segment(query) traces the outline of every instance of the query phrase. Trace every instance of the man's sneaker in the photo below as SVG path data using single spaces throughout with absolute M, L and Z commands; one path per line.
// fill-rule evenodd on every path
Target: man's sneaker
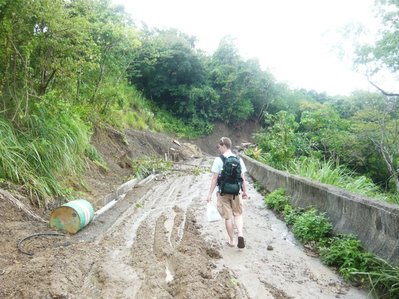
M 239 236 L 238 238 L 238 242 L 237 247 L 240 248 L 245 248 L 245 245 L 244 238 Z

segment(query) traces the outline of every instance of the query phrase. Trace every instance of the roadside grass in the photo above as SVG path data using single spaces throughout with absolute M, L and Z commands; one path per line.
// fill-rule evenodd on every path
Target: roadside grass
M 339 187 L 358 194 L 368 196 L 376 196 L 379 190 L 378 186 L 374 184 L 371 180 L 363 176 L 357 176 L 355 175 L 343 166 L 336 166 L 330 161 L 322 161 L 314 157 L 301 157 L 301 158 L 291 161 L 286 169 L 289 172 L 293 174 L 319 181 L 319 182 Z
M 96 159 L 95 151 L 90 144 L 90 128 L 73 113 L 67 109 L 55 111 L 42 104 L 33 106 L 31 114 L 21 121 L 20 130 L 13 126 L 4 118 L 0 118 L 0 171 L 0 178 L 5 181 L 9 181 L 16 184 L 22 185 L 31 198 L 32 203 L 39 207 L 47 206 L 56 197 L 63 197 L 71 194 L 66 178 L 81 183 L 81 174 L 85 167 L 85 157 L 91 152 L 92 159 Z
M 364 250 L 360 240 L 355 236 L 351 234 L 334 234 L 332 230 L 332 225 L 324 213 L 321 213 L 312 207 L 306 209 L 292 207 L 291 200 L 286 194 L 284 189 L 279 188 L 264 197 L 264 202 L 268 208 L 274 210 L 277 214 L 282 216 L 292 231 L 296 238 L 319 254 L 322 262 L 329 266 L 337 268 L 340 275 L 347 281 L 357 285 L 367 286 L 374 297 L 379 298 L 399 298 L 399 267 L 392 266 L 387 262 L 371 253 Z
M 396 204 L 399 204 L 399 194 L 394 194 L 381 192 L 380 187 L 373 183 L 371 179 L 364 176 L 357 175 L 342 165 L 336 166 L 330 161 L 322 161 L 314 157 L 302 157 L 295 160 L 291 161 L 286 169 L 289 172 L 293 174 L 319 181 L 319 182 L 339 187 L 354 193 L 376 199 Z
M 311 179 L 326 184 L 342 188 L 351 192 L 361 195 L 395 204 L 399 204 L 399 194 L 395 193 L 396 194 L 382 192 L 381 189 L 368 178 L 364 176 L 357 175 L 342 165 L 335 166 L 332 161 L 324 161 L 314 157 L 305 157 L 303 156 L 289 162 L 285 168 L 280 170 L 286 171 L 292 174 Z M 245 154 L 253 158 L 262 163 L 271 165 L 273 167 L 275 166 L 269 163 L 270 160 L 266 154 L 262 153 L 261 149 L 255 147 L 246 149 Z

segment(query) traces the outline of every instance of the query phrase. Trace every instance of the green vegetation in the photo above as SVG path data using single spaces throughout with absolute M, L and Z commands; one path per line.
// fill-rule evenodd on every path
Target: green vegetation
M 264 198 L 264 200 L 265 204 L 271 209 L 275 210 L 279 212 L 282 212 L 289 203 L 289 199 L 285 194 L 285 190 L 281 188 L 279 188 Z
M 292 226 L 296 221 L 298 217 L 304 213 L 305 211 L 304 209 L 296 208 L 295 208 L 289 203 L 287 203 L 284 207 L 284 211 L 283 209 L 282 213 L 284 220 L 287 224 L 288 225 Z
M 385 261 L 377 258 L 376 261 L 378 266 L 373 269 L 366 272 L 358 272 L 353 274 L 363 276 L 368 280 L 373 292 L 377 294 L 381 298 L 397 298 L 399 295 L 399 267 L 395 267 L 391 265 Z
M 287 168 L 290 173 L 316 180 L 322 183 L 340 187 L 355 193 L 372 197 L 376 197 L 380 188 L 369 179 L 363 176 L 356 176 L 342 165 L 334 166 L 331 161 L 322 161 L 314 157 L 300 157 L 302 158 L 291 161 Z
M 324 213 L 320 213 L 313 208 L 306 209 L 296 208 L 292 206 L 290 198 L 285 195 L 285 189 L 279 188 L 265 196 L 264 201 L 267 206 L 271 208 L 279 214 L 282 214 L 287 223 L 292 229 L 294 236 L 303 243 L 311 246 L 316 253 L 320 254 L 321 259 L 326 265 L 336 267 L 344 279 L 350 282 L 367 286 L 374 295 L 379 298 L 397 298 L 399 294 L 399 267 L 395 267 L 383 260 L 364 250 L 361 243 L 354 235 L 348 234 L 343 234 L 335 235 L 332 231 L 332 225 Z
M 189 138 L 193 138 L 205 135 L 210 133 L 213 129 L 213 125 L 209 124 L 202 124 L 204 125 L 194 123 L 190 124 L 183 121 L 175 117 L 170 113 L 164 110 L 159 109 L 154 107 L 154 109 L 156 116 L 155 120 L 158 124 L 159 131 L 164 131 L 169 132 L 174 134 L 178 137 Z
M 141 158 L 132 160 L 132 168 L 133 172 L 137 178 L 143 178 L 151 174 L 163 171 L 169 170 L 171 169 L 173 165 L 172 161 L 166 161 L 162 159 L 155 157 L 146 157 L 148 156 Z
M 45 203 L 52 196 L 58 196 L 69 193 L 62 185 L 63 178 L 58 175 L 61 173 L 65 174 L 72 180 L 79 180 L 79 174 L 84 166 L 83 158 L 86 151 L 94 152 L 89 142 L 86 125 L 72 114 L 65 111 L 61 114 L 50 114 L 49 110 L 36 105 L 34 114 L 24 120 L 26 124 L 25 131 L 13 129 L 6 120 L 0 118 L 0 130 L 2 138 L 0 142 L 0 176 L 13 182 L 23 184 L 37 205 L 41 206 L 40 198 L 46 199 Z
M 319 213 L 316 209 L 312 208 L 297 216 L 293 225 L 293 232 L 296 237 L 301 241 L 306 244 L 312 241 L 317 243 L 321 242 L 326 238 L 330 236 L 332 231 L 332 225 L 328 221 L 324 213 Z
M 329 240 L 330 243 L 328 247 L 321 247 L 321 254 L 322 260 L 326 265 L 331 266 L 338 267 L 340 273 L 345 280 L 364 280 L 364 278 L 355 273 L 360 271 L 364 272 L 369 271 L 376 267 L 375 263 L 376 263 L 375 257 L 370 253 L 363 250 L 361 243 L 354 235 L 338 235 Z
M 381 91 L 377 93 L 358 91 L 349 96 L 330 96 L 302 89 L 294 90 L 276 81 L 270 72 L 263 70 L 256 59 L 243 60 L 231 36 L 225 36 L 212 56 L 196 48 L 196 38 L 176 30 L 138 29 L 121 7 L 114 6 L 107 0 L 53 1 L 50 6 L 46 0 L 28 1 L 0 1 L 1 26 L 0 69 L 0 107 L 2 155 L 0 159 L 0 180 L 21 184 L 36 197 L 35 203 L 64 195 L 72 184 L 62 177 L 81 184 L 79 177 L 84 169 L 84 159 L 96 157 L 88 143 L 94 126 L 110 125 L 122 131 L 128 129 L 163 131 L 172 133 L 179 137 L 192 138 L 211 133 L 215 122 L 219 121 L 232 124 L 245 121 L 258 121 L 263 129 L 255 135 L 257 146 L 249 150 L 253 157 L 276 168 L 291 171 L 340 186 L 355 192 L 395 202 L 399 202 L 399 115 L 398 94 Z M 394 18 L 399 6 L 395 1 L 376 1 L 381 23 L 379 39 L 375 45 L 358 45 L 354 61 L 357 67 L 368 67 L 370 78 L 384 68 L 396 74 L 398 49 L 394 46 L 399 30 Z M 103 169 L 107 169 L 97 157 L 93 160 Z
M 277 168 L 282 168 L 291 161 L 294 157 L 296 149 L 295 140 L 295 132 L 298 127 L 298 125 L 293 114 L 288 113 L 285 111 L 281 111 L 274 115 L 268 115 L 265 120 L 270 124 L 265 130 L 255 134 L 254 136 L 257 143 L 263 153 L 258 153 L 258 156 L 261 156 L 263 161 Z
M 351 115 L 339 115 L 337 106 L 332 100 L 330 104 L 303 101 L 299 106 L 298 116 L 282 111 L 266 117 L 267 127 L 254 135 L 257 145 L 246 150 L 246 154 L 277 169 L 284 170 L 328 184 L 334 185 L 356 193 L 388 201 L 394 203 L 398 203 L 398 186 L 396 176 L 399 161 L 398 124 L 399 106 L 395 105 L 395 109 L 388 113 L 384 107 L 391 106 L 390 101 L 379 95 L 366 94 L 370 99 L 368 106 L 353 109 Z M 356 102 L 361 99 L 356 95 Z

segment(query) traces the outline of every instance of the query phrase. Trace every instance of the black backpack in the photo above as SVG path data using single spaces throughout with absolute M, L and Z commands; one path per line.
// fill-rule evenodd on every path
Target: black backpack
M 243 182 L 241 174 L 241 168 L 240 159 L 235 156 L 230 156 L 226 158 L 226 157 L 222 155 L 219 157 L 223 160 L 223 165 L 222 170 L 218 178 L 219 191 L 221 195 L 225 194 L 229 194 L 238 195 L 242 187 L 242 182 Z

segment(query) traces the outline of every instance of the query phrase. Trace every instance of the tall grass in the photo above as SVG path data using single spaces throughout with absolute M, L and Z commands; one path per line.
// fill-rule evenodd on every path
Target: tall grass
M 71 112 L 65 111 L 52 113 L 46 109 L 42 108 L 40 110 L 36 110 L 34 114 L 30 117 L 28 125 L 29 135 L 25 136 L 27 141 L 31 141 L 36 150 L 33 149 L 29 152 L 37 152 L 43 160 L 39 165 L 45 170 L 52 169 L 71 174 L 76 174 L 83 169 L 83 160 L 85 151 L 90 147 L 89 140 L 89 126 L 85 124 L 82 120 Z
M 399 267 L 391 265 L 386 261 L 380 258 L 376 257 L 375 261 L 377 265 L 373 270 L 366 272 L 359 272 L 353 273 L 357 275 L 366 276 L 371 287 L 371 291 L 379 298 L 399 298 Z
M 40 160 L 40 155 L 35 151 L 34 147 L 30 146 L 30 150 L 34 149 L 29 153 L 27 142 L 21 143 L 14 131 L 11 127 L 5 120 L 0 118 L 0 177 L 5 180 L 24 185 L 34 198 L 39 198 L 37 197 L 45 198 L 51 196 L 51 182 L 46 182 L 45 178 L 37 174 L 36 171 L 37 167 L 31 164 L 28 158 L 30 156 L 36 156 L 36 160 Z
M 69 177 L 78 177 L 84 167 L 85 151 L 90 148 L 89 137 L 89 127 L 71 112 L 67 110 L 62 111 L 55 111 L 39 105 L 32 108 L 32 112 L 24 121 L 20 129 L 13 128 L 4 118 L 0 118 L 0 178 L 19 184 L 22 184 L 31 195 L 32 201 L 40 207 L 50 202 L 53 197 L 66 195 L 67 189 L 59 183 Z
M 319 181 L 319 182 L 340 187 L 342 188 L 358 194 L 373 197 L 377 197 L 384 200 L 386 198 L 379 193 L 379 187 L 373 183 L 370 179 L 363 176 L 357 176 L 346 168 L 342 166 L 336 166 L 330 161 L 322 161 L 314 157 L 301 157 L 301 158 L 291 161 L 286 170 L 293 174 Z

